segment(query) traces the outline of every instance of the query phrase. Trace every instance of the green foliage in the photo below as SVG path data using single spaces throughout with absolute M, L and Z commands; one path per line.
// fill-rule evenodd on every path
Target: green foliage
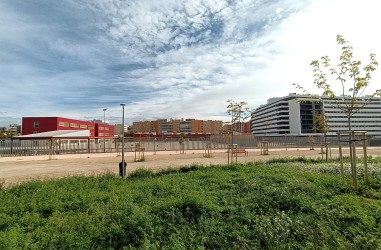
M 362 187 L 355 193 L 348 183 L 342 182 L 337 170 L 337 162 L 302 158 L 280 158 L 269 161 L 223 166 L 204 167 L 196 164 L 178 169 L 170 169 L 157 173 L 144 169 L 138 169 L 125 180 L 111 174 L 95 177 L 70 177 L 57 180 L 29 182 L 13 188 L 0 190 L 0 249 L 280 249 L 377 249 L 381 247 L 381 178 L 380 157 L 370 158 L 369 164 L 370 184 Z M 344 168 L 349 171 L 349 165 L 347 161 Z
M 331 128 L 328 121 L 327 117 L 323 114 L 315 114 L 316 124 L 316 129 L 318 133 L 324 133 L 324 134 L 328 133 L 331 129 Z
M 370 61 L 361 71 L 361 61 L 354 59 L 352 46 L 350 46 L 348 41 L 342 35 L 337 35 L 336 40 L 341 49 L 340 63 L 336 66 L 332 65 L 330 58 L 326 56 L 321 57 L 320 61 L 316 60 L 312 61 L 310 65 L 313 67 L 314 77 L 314 85 L 319 89 L 323 90 L 323 95 L 327 95 L 331 99 L 335 101 L 335 105 L 344 113 L 348 120 L 348 130 L 352 132 L 352 122 L 351 120 L 354 114 L 358 112 L 366 105 L 370 103 L 375 96 L 381 96 L 381 89 L 376 90 L 375 92 L 367 97 L 365 101 L 359 99 L 369 85 L 371 78 L 371 73 L 377 69 L 378 65 L 375 54 L 370 54 Z M 321 64 L 332 75 L 336 77 L 336 80 L 341 84 L 341 98 L 337 98 L 333 88 L 327 78 L 325 71 L 321 68 Z M 352 162 L 352 171 L 353 185 L 356 190 L 358 188 L 357 181 L 356 169 L 353 145 L 353 137 L 349 142 L 350 153 Z M 297 89 L 301 89 L 306 94 L 308 94 L 303 87 L 295 83 L 293 84 Z
M 14 132 L 10 131 L 3 131 L 5 132 L 0 132 L 0 139 L 8 139 L 12 138 L 15 134 Z
M 150 178 L 154 176 L 155 175 L 152 170 L 143 168 L 140 168 L 138 169 L 133 172 L 128 176 L 130 179 L 139 178 Z
M 236 102 L 232 100 L 228 100 L 227 112 L 230 116 L 231 114 L 232 124 L 232 131 L 233 129 L 234 124 L 239 123 L 240 123 L 250 117 L 251 115 L 250 109 L 247 107 L 247 103 L 246 101 Z M 237 128 L 239 127 L 235 128 L 240 132 L 241 132 L 241 128 Z
M 322 95 L 326 95 L 330 98 L 336 100 L 336 94 L 333 87 L 329 82 L 326 74 L 321 65 L 330 73 L 328 74 L 335 76 L 337 81 L 340 83 L 342 92 L 339 94 L 350 100 L 347 102 L 337 102 L 336 105 L 345 113 L 349 120 L 349 130 L 351 130 L 350 119 L 354 113 L 359 111 L 375 96 L 381 96 L 381 89 L 376 90 L 373 94 L 369 96 L 366 102 L 358 102 L 358 99 L 369 85 L 371 78 L 371 73 L 377 69 L 378 65 L 375 54 L 369 54 L 370 61 L 361 71 L 361 61 L 357 60 L 353 58 L 353 48 L 350 46 L 348 41 L 341 35 L 337 35 L 336 40 L 341 49 L 340 63 L 336 66 L 332 65 L 329 56 L 324 56 L 319 60 L 312 61 L 310 65 L 313 67 L 314 77 L 314 85 L 323 91 Z M 301 85 L 294 83 L 293 85 L 298 89 L 303 90 L 304 93 L 310 95 Z

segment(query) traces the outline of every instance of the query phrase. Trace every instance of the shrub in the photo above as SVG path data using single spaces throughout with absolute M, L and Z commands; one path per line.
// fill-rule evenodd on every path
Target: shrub
M 156 175 L 155 174 L 152 170 L 143 168 L 140 168 L 131 173 L 128 177 L 129 179 L 142 178 L 151 178 Z

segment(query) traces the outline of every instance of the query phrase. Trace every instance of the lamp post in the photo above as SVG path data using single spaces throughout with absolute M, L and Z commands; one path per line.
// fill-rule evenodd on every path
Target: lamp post
M 119 105 L 122 106 L 122 160 L 119 164 L 119 175 L 123 178 L 126 174 L 126 165 L 124 158 L 124 110 L 125 104 L 123 103 Z
M 105 147 L 105 126 L 106 122 L 105 119 L 105 115 L 107 108 L 104 108 L 103 110 L 104 114 L 103 125 L 104 123 L 103 128 L 103 142 L 104 154 L 106 152 Z

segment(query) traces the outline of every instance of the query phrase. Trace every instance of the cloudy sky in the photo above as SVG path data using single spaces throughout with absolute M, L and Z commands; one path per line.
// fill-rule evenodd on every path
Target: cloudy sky
M 342 34 L 354 48 L 355 57 L 366 63 L 370 53 L 375 53 L 381 61 L 381 38 L 379 31 L 381 2 L 374 0 L 138 0 L 0 0 L 0 127 L 14 122 L 21 123 L 22 116 L 57 116 L 80 119 L 103 119 L 103 108 L 107 108 L 106 120 L 112 123 L 120 123 L 122 114 L 120 103 L 126 103 L 125 114 L 127 123 L 139 120 L 165 118 L 190 118 L 228 120 L 226 113 L 227 100 L 247 101 L 250 108 L 255 108 L 275 96 L 284 96 L 296 91 L 291 83 L 297 82 L 313 92 L 311 61 L 325 55 L 331 56 L 335 60 L 341 51 L 336 44 L 336 34 Z M 374 73 L 369 93 L 380 87 L 381 69 Z

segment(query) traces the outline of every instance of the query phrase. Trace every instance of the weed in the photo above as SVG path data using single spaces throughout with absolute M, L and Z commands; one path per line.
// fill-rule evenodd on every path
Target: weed
M 142 178 L 151 178 L 155 175 L 152 170 L 143 168 L 140 168 L 131 173 L 128 177 L 129 179 Z
M 5 179 L 4 178 L 0 178 L 0 190 L 5 189 Z

